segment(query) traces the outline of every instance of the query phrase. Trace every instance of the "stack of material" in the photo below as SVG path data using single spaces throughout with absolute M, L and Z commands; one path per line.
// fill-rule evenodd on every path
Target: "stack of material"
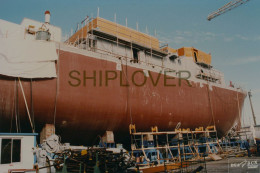
M 105 143 L 114 143 L 114 135 L 112 131 L 106 131 L 106 132 L 102 137 L 102 142 Z
M 212 160 L 217 161 L 218 160 L 222 160 L 222 158 L 218 155 L 214 154 L 210 154 L 209 156 Z
M 247 151 L 246 150 L 242 150 L 238 147 L 240 146 L 236 147 L 223 147 L 224 152 L 221 154 L 222 159 L 223 158 L 236 157 L 242 157 L 246 155 L 247 155 Z
M 40 143 L 42 144 L 44 143 L 44 139 L 45 140 L 52 135 L 55 134 L 55 128 L 53 124 L 45 124 L 45 125 L 40 134 Z

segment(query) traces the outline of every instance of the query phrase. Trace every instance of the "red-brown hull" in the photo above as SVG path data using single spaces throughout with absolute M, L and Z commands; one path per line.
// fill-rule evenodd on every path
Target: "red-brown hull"
M 161 75 L 157 86 L 153 86 L 152 80 L 148 77 L 144 86 L 139 87 L 132 84 L 132 74 L 139 69 L 123 65 L 121 76 L 123 84 L 126 84 L 126 75 L 130 83 L 130 87 L 120 86 L 120 71 L 116 71 L 116 63 L 89 57 L 65 51 L 61 51 L 57 65 L 58 69 L 58 79 L 33 79 L 31 88 L 30 80 L 21 79 L 30 110 L 33 101 L 33 110 L 35 117 L 36 128 L 39 132 L 40 128 L 46 123 L 54 123 L 55 106 L 56 104 L 56 125 L 57 133 L 61 135 L 63 140 L 68 142 L 83 141 L 89 142 L 102 133 L 107 130 L 112 130 L 117 135 L 124 135 L 128 134 L 128 127 L 131 122 L 135 124 L 138 130 L 150 131 L 151 126 L 158 126 L 159 130 L 173 130 L 178 122 L 181 122 L 181 128 L 193 128 L 202 126 L 216 125 L 219 136 L 224 135 L 235 123 L 239 121 L 239 110 L 241 111 L 244 102 L 245 94 L 231 90 L 213 86 L 211 91 L 206 84 L 201 87 L 199 83 L 191 83 L 192 87 L 188 86 L 186 81 L 182 80 L 180 87 L 177 80 L 168 79 L 167 84 L 176 84 L 176 86 L 165 86 L 163 75 Z M 14 113 L 16 104 L 15 97 L 16 93 L 15 78 L 11 78 L 0 76 L 0 131 L 10 131 L 11 118 L 13 114 L 13 123 L 15 120 Z M 21 130 L 27 130 L 30 126 L 25 106 L 20 87 L 19 86 L 18 93 L 19 114 L 21 118 L 22 124 Z M 113 80 L 109 80 L 106 87 L 105 75 L 106 71 L 115 71 L 117 74 L 117 78 Z M 137 84 L 141 84 L 144 79 L 144 75 L 138 72 L 134 79 Z M 96 86 L 93 85 L 93 79 L 87 79 L 84 86 L 84 70 L 87 77 L 92 77 L 96 71 Z M 71 75 L 75 77 L 80 78 L 81 82 L 79 86 L 71 86 L 79 83 L 78 80 L 71 78 L 70 71 L 75 71 Z M 150 77 L 152 76 L 155 83 L 158 73 L 152 72 Z M 107 72 L 108 77 L 113 77 L 114 72 Z M 102 84 L 100 81 L 100 73 L 102 73 Z

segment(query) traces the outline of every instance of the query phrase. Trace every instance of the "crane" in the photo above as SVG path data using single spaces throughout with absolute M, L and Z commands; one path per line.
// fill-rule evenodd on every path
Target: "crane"
M 250 0 L 235 0 L 231 1 L 223 6 L 223 7 L 220 8 L 216 11 L 208 15 L 207 19 L 210 21 L 212 19 L 228 11 L 232 10 L 232 9 L 241 5 L 249 1 Z

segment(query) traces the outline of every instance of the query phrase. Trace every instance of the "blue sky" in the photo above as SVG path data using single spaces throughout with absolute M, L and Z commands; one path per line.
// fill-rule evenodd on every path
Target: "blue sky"
M 157 37 L 162 41 L 168 43 L 172 48 L 188 47 L 192 46 L 204 51 L 212 54 L 212 65 L 217 69 L 224 72 L 226 81 L 232 80 L 235 83 L 240 85 L 248 90 L 252 89 L 254 107 L 258 122 L 260 125 L 260 27 L 260 0 L 252 0 L 216 18 L 211 21 L 207 21 L 207 15 L 229 2 L 229 0 L 146 0 L 122 0 L 118 1 L 112 0 L 37 0 L 1 0 L 0 11 L 0 18 L 6 20 L 16 23 L 20 23 L 24 17 L 30 18 L 36 20 L 43 21 L 45 10 L 51 10 L 51 24 L 61 27 L 63 31 L 63 36 L 70 33 L 71 29 L 75 30 L 77 23 L 81 22 L 86 16 L 96 16 L 98 6 L 100 9 L 100 16 L 109 20 L 114 20 L 114 14 L 116 13 L 118 23 L 125 24 L 125 18 L 127 18 L 129 27 L 136 28 L 136 22 L 138 22 L 140 32 L 145 32 L 147 27 L 149 33 L 153 35 L 156 29 Z M 248 125 L 252 120 L 248 97 L 245 101 L 245 108 L 243 111 L 245 125 Z

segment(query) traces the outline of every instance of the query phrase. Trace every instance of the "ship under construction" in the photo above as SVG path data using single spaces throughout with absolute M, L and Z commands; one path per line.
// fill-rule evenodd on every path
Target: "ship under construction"
M 50 12 L 46 10 L 44 23 L 25 18 L 19 25 L 0 19 L 0 132 L 11 132 L 39 132 L 45 124 L 55 124 L 56 133 L 61 135 L 63 140 L 73 143 L 80 143 L 91 144 L 97 135 L 101 135 L 106 131 L 113 131 L 118 142 L 129 133 L 129 124 L 134 124 L 142 131 L 147 131 L 152 126 L 156 126 L 161 130 L 174 130 L 177 124 L 183 128 L 189 128 L 215 126 L 219 136 L 223 136 L 234 126 L 240 126 L 241 113 L 246 95 L 246 91 L 225 82 L 223 73 L 213 68 L 211 64 L 211 55 L 192 47 L 184 47 L 177 49 L 172 48 L 167 45 L 162 46 L 156 37 L 141 32 L 100 17 L 92 18 L 86 18 L 82 26 L 64 42 L 61 41 L 62 33 L 60 28 L 50 24 Z

